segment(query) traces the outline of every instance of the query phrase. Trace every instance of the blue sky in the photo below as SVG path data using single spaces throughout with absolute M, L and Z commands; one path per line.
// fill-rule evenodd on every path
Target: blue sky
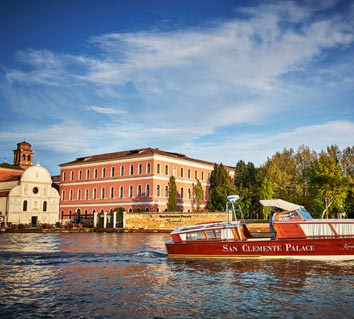
M 24 140 L 30 142 L 35 152 L 35 162 L 39 162 L 53 174 L 59 174 L 58 165 L 82 156 L 146 147 L 154 147 L 210 161 L 234 166 L 240 160 L 260 165 L 276 152 L 305 145 L 317 151 L 334 144 L 342 148 L 354 145 L 354 1 L 309 0 L 305 1 L 235 1 L 228 0 L 130 1 L 79 1 L 1 0 L 0 5 L 0 160 L 12 163 L 15 144 Z

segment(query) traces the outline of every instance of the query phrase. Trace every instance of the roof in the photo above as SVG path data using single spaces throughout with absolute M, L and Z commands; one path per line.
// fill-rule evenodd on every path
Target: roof
M 1 169 L 5 169 L 18 170 L 23 171 L 24 169 L 17 165 L 10 164 L 6 162 L 2 162 L 4 163 L 0 163 L 0 169 L 3 168 Z
M 260 200 L 260 202 L 263 206 L 268 207 L 275 207 L 280 208 L 284 210 L 290 211 L 291 210 L 295 210 L 303 206 L 295 204 L 294 204 L 281 199 L 270 199 L 268 200 Z
M 180 153 L 170 152 L 164 151 L 157 148 L 141 148 L 143 149 L 138 149 L 109 153 L 89 156 L 77 158 L 76 160 L 58 165 L 61 167 L 78 164 L 109 160 L 116 159 L 121 159 L 140 156 L 147 155 L 152 155 L 157 154 L 165 156 L 183 159 L 201 163 L 209 165 L 214 165 L 214 163 L 206 161 L 188 157 L 185 155 Z M 227 167 L 229 166 L 224 166 Z
M 12 175 L 8 176 L 0 180 L 0 182 L 4 182 L 19 181 L 21 179 L 21 175 Z

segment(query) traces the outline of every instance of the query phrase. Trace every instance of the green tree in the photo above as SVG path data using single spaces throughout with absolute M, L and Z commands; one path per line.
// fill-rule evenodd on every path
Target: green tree
M 218 165 L 216 163 L 210 177 L 210 186 L 208 196 L 207 210 L 212 211 L 221 211 L 225 210 L 225 206 L 226 200 L 228 195 L 231 195 L 235 193 L 235 189 L 231 182 L 231 179 L 228 172 L 222 164 Z
M 271 180 L 270 180 L 266 177 L 264 177 L 260 189 L 260 199 L 272 199 L 273 197 L 273 189 Z M 266 219 L 268 218 L 271 211 L 271 208 L 269 207 L 263 207 L 263 215 L 264 219 Z
M 241 160 L 236 164 L 235 173 L 234 184 L 236 189 L 236 193 L 241 196 L 239 201 L 242 209 L 245 215 L 249 215 L 249 212 L 255 210 L 258 206 L 258 196 L 259 188 L 257 180 L 257 170 L 252 162 L 245 163 L 245 162 Z
M 310 190 L 313 201 L 313 207 L 315 210 L 322 211 L 321 217 L 325 217 L 328 218 L 330 208 L 332 205 L 338 212 L 343 207 L 345 198 L 347 194 L 347 181 L 343 174 L 337 154 L 332 147 L 327 149 L 328 152 L 321 152 L 318 158 L 313 163 L 309 172 L 310 180 Z
M 342 152 L 340 161 L 343 173 L 348 182 L 348 188 L 347 195 L 345 201 L 344 209 L 348 214 L 349 218 L 354 218 L 354 146 L 350 147 L 346 147 Z
M 177 211 L 177 190 L 175 178 L 174 176 L 170 176 L 168 186 L 168 191 L 169 189 L 168 195 L 169 195 L 168 199 L 167 206 L 168 211 Z
M 198 180 L 200 179 L 196 179 L 197 183 L 192 185 L 192 206 L 194 211 L 194 206 L 196 211 L 200 211 L 200 207 L 203 202 L 204 198 L 204 192 L 200 181 Z

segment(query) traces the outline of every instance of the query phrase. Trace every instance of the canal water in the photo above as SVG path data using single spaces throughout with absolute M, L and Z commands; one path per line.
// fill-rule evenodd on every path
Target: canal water
M 170 237 L 166 234 L 76 233 L 50 234 L 0 234 L 0 318 L 199 318 L 353 318 L 354 284 L 354 262 L 263 261 L 174 261 L 167 258 L 164 247 L 164 241 Z

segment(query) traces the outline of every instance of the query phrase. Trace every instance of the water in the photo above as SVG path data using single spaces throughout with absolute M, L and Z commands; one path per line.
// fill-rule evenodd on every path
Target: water
M 354 318 L 353 306 L 354 280 L 354 262 L 265 261 L 239 261 L 235 262 L 205 261 L 176 261 L 168 260 L 164 248 L 164 241 L 170 237 L 166 234 L 77 233 L 79 234 L 0 234 L 0 318 L 204 318 Z

